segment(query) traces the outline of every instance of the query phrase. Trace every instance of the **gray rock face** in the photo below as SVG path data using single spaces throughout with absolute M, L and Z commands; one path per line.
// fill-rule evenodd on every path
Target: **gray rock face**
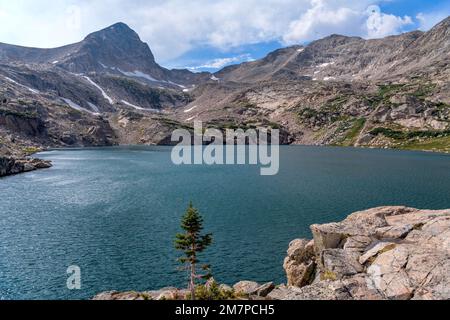
M 313 299 L 341 300 L 350 299 L 388 299 L 392 300 L 423 299 L 450 299 L 450 210 L 433 211 L 429 210 L 421 210 L 403 207 L 380 207 L 352 214 L 342 222 L 311 226 L 314 237 L 314 255 L 310 258 L 309 263 L 317 263 L 319 276 L 311 285 L 296 285 L 289 283 L 290 287 L 277 288 L 268 296 L 272 299 L 290 299 L 294 300 Z M 292 243 L 298 248 L 304 248 L 305 240 L 297 240 Z M 292 268 L 285 264 L 288 281 L 292 276 Z M 287 260 L 291 259 L 293 250 L 291 245 Z M 309 261 L 302 260 L 303 265 Z

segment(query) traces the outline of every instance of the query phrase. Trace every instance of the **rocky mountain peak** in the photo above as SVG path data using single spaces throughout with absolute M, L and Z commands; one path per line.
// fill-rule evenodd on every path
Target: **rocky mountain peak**
M 313 48 L 319 50 L 328 50 L 333 49 L 340 46 L 347 45 L 364 41 L 362 38 L 358 37 L 350 37 L 342 35 L 334 34 L 331 35 L 326 37 L 312 42 L 308 47 Z
M 107 45 L 111 44 L 117 47 L 132 46 L 141 46 L 144 44 L 137 33 L 124 23 L 119 22 L 111 26 L 96 32 L 89 34 L 83 41 L 89 43 L 96 42 L 103 45 Z
M 148 72 L 156 67 L 155 59 L 148 45 L 142 41 L 136 32 L 123 23 L 116 23 L 116 24 L 89 35 L 81 42 L 77 50 L 70 55 L 68 59 L 65 60 L 61 66 L 73 72 L 80 72 L 101 71 L 102 69 L 121 70 L 127 72 L 133 72 L 137 70 L 144 72 Z

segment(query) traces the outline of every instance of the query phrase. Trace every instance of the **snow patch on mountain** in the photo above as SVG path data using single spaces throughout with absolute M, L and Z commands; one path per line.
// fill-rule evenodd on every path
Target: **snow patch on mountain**
M 153 82 L 169 84 L 176 86 L 177 86 L 183 89 L 187 87 L 186 86 L 179 84 L 169 80 L 170 81 L 164 80 L 159 80 L 144 72 L 138 70 L 132 71 L 134 72 L 126 71 L 116 67 L 110 67 L 100 62 L 99 63 L 102 67 L 106 69 L 110 69 L 118 72 L 126 76 L 135 78 L 139 78 L 147 80 Z
M 61 98 L 69 107 L 78 111 L 91 113 L 92 114 L 96 114 L 90 110 L 88 110 L 82 107 L 81 106 L 70 99 L 66 98 Z
M 324 68 L 328 66 L 333 65 L 336 63 L 334 62 L 329 62 L 327 63 L 323 63 L 318 66 L 320 68 Z
M 197 108 L 197 106 L 193 106 L 193 107 L 188 109 L 184 111 L 184 113 L 188 113 L 192 111 Z
M 100 113 L 99 108 L 95 105 L 90 102 L 87 102 L 91 109 L 96 113 Z
M 106 94 L 106 92 L 97 84 L 91 79 L 87 76 L 81 76 L 84 78 L 95 87 L 100 91 L 105 99 L 111 104 L 115 103 L 114 102 L 112 98 Z
M 21 87 L 26 89 L 32 93 L 35 94 L 39 94 L 41 93 L 37 90 L 24 85 L 19 83 L 16 81 L 8 77 L 4 76 L 5 79 L 10 82 Z
M 130 72 L 124 71 L 118 68 L 112 68 L 118 71 L 124 75 L 131 77 L 143 78 L 144 79 L 155 82 L 159 82 L 160 81 L 147 74 L 137 70 L 133 72 Z
M 121 100 L 122 103 L 135 109 L 140 110 L 145 110 L 145 109 L 136 105 L 130 103 L 124 100 Z
M 161 113 L 161 111 L 156 109 L 149 109 L 143 108 L 128 102 L 129 101 L 123 100 L 121 100 L 122 103 L 137 110 L 146 111 L 157 113 Z

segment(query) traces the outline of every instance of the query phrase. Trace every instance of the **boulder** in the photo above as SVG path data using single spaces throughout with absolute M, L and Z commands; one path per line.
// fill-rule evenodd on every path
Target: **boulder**
M 358 256 L 354 253 L 346 251 L 342 249 L 327 249 L 322 251 L 321 257 L 322 265 L 322 272 L 326 274 L 335 279 L 340 279 L 360 273 L 363 271 L 363 267 L 358 260 Z
M 115 300 L 120 301 L 120 300 L 124 301 L 145 300 L 149 300 L 149 297 L 142 293 L 134 292 L 135 291 L 126 292 L 122 292 L 122 293 L 115 291 L 109 291 L 111 292 L 107 292 L 101 293 L 94 297 L 93 300 Z
M 153 291 L 147 291 L 143 293 L 148 299 L 153 300 L 184 300 L 189 296 L 190 292 L 189 290 L 183 289 L 179 289 L 172 287 L 167 287 L 159 290 Z
M 414 288 L 409 277 L 409 276 L 405 270 L 408 260 L 408 249 L 403 246 L 398 246 L 392 250 L 378 256 L 374 262 L 367 270 L 367 274 L 369 275 L 372 287 L 384 294 L 387 299 L 394 300 L 407 300 L 413 297 Z
M 366 248 L 370 246 L 374 240 L 373 238 L 366 236 L 355 236 L 347 238 L 347 239 L 343 247 L 343 249 L 349 252 L 363 253 L 366 249 Z
M 380 239 L 400 239 L 405 237 L 413 230 L 414 226 L 415 225 L 400 225 L 398 226 L 390 226 L 379 228 L 376 231 L 376 236 Z
M 336 285 L 332 282 L 320 282 L 315 284 L 303 287 L 304 288 L 290 287 L 284 287 L 278 288 L 274 290 L 268 295 L 268 299 L 273 300 L 351 300 L 351 297 L 347 291 L 340 285 Z
M 241 281 L 236 284 L 232 287 L 237 295 L 254 295 L 258 292 L 257 291 L 260 286 L 258 283 L 251 281 Z
M 374 246 L 367 251 L 359 258 L 359 262 L 363 265 L 368 261 L 376 256 L 381 252 L 390 250 L 394 248 L 395 248 L 395 243 L 389 242 L 379 242 Z
M 31 163 L 36 169 L 44 169 L 52 167 L 51 161 L 44 160 L 38 159 L 33 159 L 32 158 Z
M 288 281 L 288 285 L 293 286 L 301 287 L 311 283 L 313 279 L 316 266 L 315 260 L 314 249 L 314 242 L 302 239 L 298 239 L 290 242 L 289 248 L 287 252 L 288 254 L 284 262 L 284 268 L 286 272 Z
M 24 165 L 24 172 L 29 172 L 37 169 L 36 168 L 33 164 L 32 164 L 28 162 L 26 162 L 22 165 Z
M 277 287 L 268 294 L 267 297 L 268 300 L 286 300 L 287 297 L 292 290 L 287 288 L 286 286 L 281 286 Z
M 266 297 L 269 293 L 275 289 L 275 286 L 273 282 L 269 282 L 269 283 L 264 284 L 257 288 L 256 291 L 256 295 L 260 297 Z

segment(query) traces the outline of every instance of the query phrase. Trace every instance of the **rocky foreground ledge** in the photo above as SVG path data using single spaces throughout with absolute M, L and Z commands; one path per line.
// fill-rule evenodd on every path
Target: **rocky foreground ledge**
M 50 161 L 32 158 L 17 159 L 9 157 L 0 157 L 0 177 L 17 174 L 25 172 L 28 172 L 40 169 L 50 168 L 52 165 Z
M 225 285 L 220 286 L 221 290 L 232 292 L 234 297 L 241 299 L 296 300 L 435 300 L 450 299 L 450 209 L 441 211 L 421 210 L 403 207 L 380 207 L 352 214 L 342 222 L 311 226 L 314 240 L 297 239 L 290 244 L 284 264 L 287 276 L 287 285 L 276 286 L 272 283 L 261 285 L 255 282 L 241 281 L 232 288 Z M 116 292 L 107 292 L 97 295 L 94 300 L 151 300 L 185 299 L 188 291 L 172 288 L 166 288 L 157 291 L 120 293 Z

